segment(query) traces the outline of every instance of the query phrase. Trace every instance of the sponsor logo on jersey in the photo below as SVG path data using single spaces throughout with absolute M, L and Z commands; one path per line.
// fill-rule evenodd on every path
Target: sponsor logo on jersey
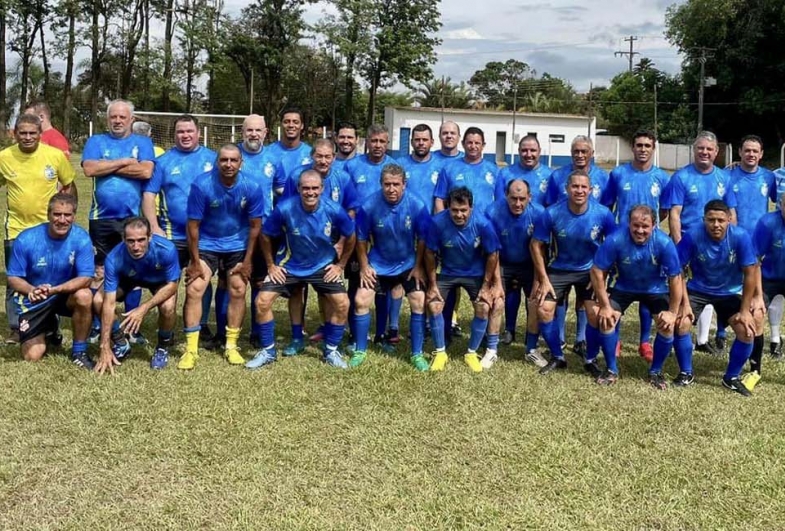
M 36 265 L 36 267 L 40 267 L 44 268 L 48 266 L 47 262 L 46 257 L 40 257 L 37 262 Z

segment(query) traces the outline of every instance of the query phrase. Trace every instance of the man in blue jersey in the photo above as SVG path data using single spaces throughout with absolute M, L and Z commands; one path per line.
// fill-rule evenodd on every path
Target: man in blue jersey
M 606 371 L 601 371 L 594 357 L 586 357 L 585 367 L 598 384 L 611 385 L 616 382 L 619 372 L 616 359 L 616 350 L 619 339 L 619 322 L 626 309 L 634 302 L 647 307 L 656 318 L 658 331 L 654 344 L 654 356 L 650 371 L 650 382 L 656 389 L 666 389 L 666 384 L 662 372 L 662 367 L 672 348 L 676 320 L 679 312 L 683 294 L 683 283 L 680 264 L 675 244 L 665 233 L 657 229 L 657 211 L 648 205 L 640 204 L 630 208 L 626 221 L 618 231 L 607 237 L 596 253 L 590 273 L 596 302 L 588 304 L 589 337 L 597 337 L 606 361 Z M 674 381 L 674 385 L 686 386 L 693 382 L 693 375 L 683 369 Z M 612 289 L 605 286 L 611 272 L 614 280 Z
M 274 189 L 276 195 L 280 195 L 286 183 L 286 179 L 296 168 L 311 163 L 310 153 L 312 148 L 301 139 L 305 127 L 301 110 L 293 106 L 282 111 L 281 127 L 283 131 L 283 137 L 278 141 L 268 146 L 269 153 L 278 161 L 279 171 L 275 174 Z
M 606 194 L 608 205 L 613 205 L 617 223 L 626 226 L 630 218 L 631 208 L 640 205 L 649 206 L 655 214 L 655 225 L 659 222 L 662 205 L 660 199 L 670 177 L 662 170 L 654 165 L 654 154 L 656 147 L 656 137 L 652 131 L 640 130 L 633 135 L 632 146 L 633 160 L 616 168 L 611 171 Z M 652 317 L 646 305 L 640 304 L 639 309 L 640 330 L 639 355 L 651 364 L 653 357 L 653 349 L 650 342 Z
M 451 189 L 446 198 L 446 210 L 433 217 L 427 234 L 424 260 L 429 286 L 426 296 L 430 314 L 431 331 L 435 349 L 430 369 L 434 371 L 443 371 L 449 359 L 447 355 L 444 335 L 445 319 L 442 313 L 444 306 L 444 295 L 452 290 L 462 288 L 466 291 L 475 308 L 468 348 L 463 360 L 473 372 L 482 372 L 483 366 L 477 352 L 484 335 L 488 329 L 487 351 L 495 351 L 498 345 L 500 320 L 503 311 L 504 297 L 498 265 L 500 244 L 491 224 L 483 214 L 473 209 L 473 194 L 466 186 Z M 494 324 L 495 329 L 490 327 L 489 320 Z
M 698 316 L 706 305 L 712 304 L 717 312 L 719 327 L 732 326 L 736 336 L 730 350 L 729 361 L 722 382 L 723 386 L 744 396 L 750 396 L 751 392 L 743 383 L 740 377 L 743 368 L 750 356 L 754 342 L 759 342 L 762 348 L 765 307 L 761 291 L 760 272 L 751 238 L 745 230 L 731 224 L 731 212 L 727 204 L 718 199 L 712 199 L 704 206 L 703 223 L 681 234 L 682 238 L 677 247 L 682 268 L 689 268 L 691 274 L 683 300 L 680 321 L 674 342 L 674 347 L 683 372 L 692 373 L 691 368 L 687 369 L 683 366 L 685 362 L 691 362 L 693 346 L 690 337 L 690 329 L 694 316 Z
M 94 135 L 87 140 L 82 155 L 82 166 L 85 176 L 93 180 L 92 203 L 89 216 L 89 232 L 95 248 L 96 280 L 103 278 L 103 263 L 107 254 L 122 241 L 122 230 L 124 219 L 141 214 L 142 189 L 153 174 L 155 156 L 152 142 L 149 137 L 133 134 L 132 129 L 134 108 L 132 103 L 124 100 L 114 100 L 107 106 L 107 118 L 108 132 Z M 137 289 L 135 293 L 127 294 L 125 301 L 126 311 L 137 307 L 141 299 L 141 291 Z M 141 343 L 147 343 L 142 336 L 133 336 L 131 341 Z
M 57 329 L 59 315 L 71 317 L 73 326 L 73 342 L 71 358 L 76 365 L 92 370 L 93 362 L 87 354 L 87 341 L 92 313 L 92 293 L 89 288 L 94 272 L 92 244 L 86 231 L 74 224 L 76 200 L 71 194 L 57 193 L 48 201 L 47 214 L 48 222 L 24 230 L 16 237 L 7 268 L 8 283 L 18 310 L 20 340 L 23 359 L 30 361 L 39 361 L 46 352 L 45 334 Z
M 105 277 L 102 289 L 95 294 L 93 302 L 94 310 L 101 318 L 100 354 L 95 369 L 100 375 L 106 371 L 113 373 L 115 368 L 129 353 L 130 345 L 124 334 L 133 335 L 139 331 L 148 312 L 155 307 L 158 311 L 158 342 L 150 363 L 152 369 L 164 369 L 168 362 L 168 352 L 173 343 L 173 331 L 176 320 L 176 299 L 181 270 L 175 245 L 164 237 L 152 234 L 150 225 L 144 217 L 131 217 L 124 222 L 123 239 L 107 256 L 105 262 Z M 134 289 L 147 288 L 153 296 L 137 307 L 122 314 L 122 321 L 118 322 L 115 314 L 117 302 L 121 301 Z
M 187 231 L 187 201 L 191 186 L 197 176 L 212 170 L 217 156 L 214 151 L 201 145 L 198 121 L 194 116 L 185 114 L 176 118 L 174 122 L 174 147 L 158 157 L 152 179 L 146 183 L 143 193 L 142 210 L 151 227 L 153 234 L 158 234 L 172 241 L 177 249 L 180 267 L 185 268 L 188 264 Z M 204 295 L 200 339 L 204 346 L 211 346 L 214 336 L 207 323 L 212 296 L 212 289 L 208 289 Z
M 439 131 L 440 149 L 432 154 L 436 160 L 446 161 L 455 160 L 463 156 L 463 153 L 459 150 L 460 138 L 460 128 L 457 123 L 450 121 L 445 121 L 440 126 Z
M 412 153 L 399 158 L 399 164 L 404 168 L 406 175 L 406 187 L 409 193 L 415 194 L 423 201 L 430 212 L 433 208 L 433 197 L 440 170 L 444 164 L 444 160 L 438 159 L 431 152 L 434 142 L 432 130 L 427 124 L 419 124 L 412 128 L 411 144 Z
M 325 329 L 324 361 L 330 365 L 339 368 L 348 368 L 338 349 L 346 324 L 349 302 L 343 280 L 343 274 L 355 244 L 354 222 L 336 202 L 322 200 L 323 184 L 321 176 L 314 170 L 307 170 L 300 175 L 299 187 L 300 197 L 292 197 L 281 201 L 265 221 L 262 236 L 262 249 L 268 268 L 268 275 L 255 302 L 262 347 L 245 366 L 250 369 L 257 369 L 272 363 L 277 359 L 275 344 L 275 325 L 272 306 L 279 295 L 291 296 L 295 288 L 310 285 L 320 294 L 325 296 L 330 306 L 330 320 Z M 272 238 L 282 238 L 281 248 L 273 255 Z M 337 238 L 341 254 L 337 256 L 334 239 Z
M 529 250 L 529 244 L 536 224 L 546 211 L 541 205 L 532 202 L 528 182 L 519 177 L 508 182 L 503 198 L 497 199 L 491 206 L 486 214 L 493 226 L 501 245 L 500 256 L 501 271 L 505 295 L 505 331 L 502 340 L 502 344 L 510 344 L 514 341 L 517 316 L 522 300 L 521 293 L 526 297 L 527 305 L 526 359 L 541 367 L 546 363 L 536 350 L 539 334 L 537 316 L 537 307 L 530 295 L 534 278 L 534 268 Z M 484 364 L 492 364 L 493 360 L 484 360 Z
M 357 156 L 357 147 L 358 143 L 357 128 L 353 123 L 347 122 L 340 122 L 334 137 L 336 149 L 334 165 L 338 169 L 343 170 L 346 163 Z
M 718 154 L 717 138 L 712 132 L 704 131 L 698 134 L 693 144 L 693 152 L 694 162 L 680 169 L 672 175 L 666 194 L 666 199 L 670 209 L 669 218 L 670 236 L 678 246 L 682 234 L 702 225 L 703 209 L 708 202 L 714 199 L 723 199 L 730 208 L 731 222 L 735 222 L 735 198 L 730 195 L 729 176 L 727 172 L 713 164 Z M 697 333 L 697 350 L 715 355 L 720 354 L 709 341 L 709 332 L 713 309 L 713 305 L 709 304 L 702 308 L 703 312 L 698 318 Z
M 537 136 L 527 135 L 520 139 L 518 150 L 519 156 L 519 163 L 503 168 L 499 173 L 496 185 L 495 196 L 498 198 L 502 197 L 507 186 L 512 180 L 519 179 L 525 180 L 529 186 L 530 194 L 530 201 L 535 204 L 544 205 L 550 177 L 552 170 L 546 165 L 540 163 L 541 149 Z
M 591 180 L 585 170 L 575 170 L 567 178 L 567 199 L 549 207 L 536 225 L 530 244 L 530 251 L 534 265 L 537 285 L 534 295 L 537 302 L 540 331 L 551 352 L 551 360 L 539 370 L 541 374 L 566 369 L 567 365 L 562 348 L 555 320 L 555 311 L 569 291 L 574 287 L 576 294 L 576 305 L 584 306 L 591 305 L 592 296 L 590 273 L 596 251 L 604 239 L 614 232 L 616 226 L 613 214 L 597 201 L 590 199 L 592 192 Z M 599 346 L 599 339 L 588 334 L 587 338 L 586 355 L 582 358 L 595 359 Z M 550 263 L 546 265 L 547 250 L 550 246 L 552 250 Z
M 186 343 L 186 351 L 178 362 L 178 369 L 192 370 L 198 358 L 198 341 L 202 308 L 201 300 L 211 277 L 217 273 L 226 282 L 229 297 L 224 355 L 230 364 L 239 365 L 245 362 L 236 347 L 245 312 L 245 299 L 247 286 L 252 274 L 252 258 L 264 214 L 264 199 L 257 181 L 240 170 L 243 162 L 240 150 L 235 144 L 226 144 L 219 151 L 216 168 L 197 177 L 192 186 L 188 199 L 187 239 L 189 252 L 189 263 L 186 269 L 186 299 L 183 320 Z
M 424 330 L 424 300 L 425 278 L 422 263 L 425 238 L 429 223 L 429 210 L 418 196 L 408 191 L 406 175 L 402 167 L 391 163 L 383 168 L 381 178 L 382 191 L 365 200 L 357 213 L 357 255 L 360 265 L 360 287 L 357 292 L 355 305 L 356 335 L 356 347 L 348 365 L 357 367 L 367 358 L 367 335 L 370 328 L 370 307 L 376 293 L 385 293 L 394 288 L 402 286 L 410 303 L 411 362 L 418 371 L 428 370 L 429 365 L 423 354 Z

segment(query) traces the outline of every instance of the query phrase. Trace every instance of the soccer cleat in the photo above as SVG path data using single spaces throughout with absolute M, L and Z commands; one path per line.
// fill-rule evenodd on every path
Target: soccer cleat
M 781 360 L 783 356 L 782 351 L 782 342 L 770 342 L 770 347 L 769 351 L 772 358 L 776 360 Z
M 86 352 L 80 353 L 71 355 L 71 361 L 73 364 L 91 371 L 94 369 L 94 363 L 92 359 L 88 356 Z
M 612 385 L 616 383 L 618 379 L 618 375 L 610 371 L 606 370 L 595 380 L 598 385 L 608 386 Z
M 122 339 L 122 340 L 114 342 L 112 346 L 112 351 L 115 358 L 119 361 L 123 360 L 130 354 L 131 348 L 130 342 L 126 339 Z
M 558 358 L 551 358 L 551 360 L 544 366 L 539 370 L 539 374 L 544 375 L 548 374 L 556 370 L 566 370 L 567 366 L 566 360 Z
M 718 351 L 722 352 L 725 350 L 726 344 L 726 339 L 727 338 L 718 336 L 716 337 L 715 338 L 715 347 Z
M 751 392 L 755 387 L 760 380 L 761 376 L 757 371 L 753 371 L 746 374 L 741 378 L 741 382 L 747 390 Z
M 261 368 L 262 367 L 271 364 L 276 361 L 277 357 L 274 350 L 260 349 L 254 356 L 253 358 L 245 363 L 245 367 L 252 370 Z
M 54 347 L 58 347 L 62 346 L 63 341 L 63 337 L 59 330 L 51 332 L 46 334 L 45 339 L 47 346 Z
M 295 356 L 303 353 L 305 349 L 305 345 L 303 339 L 296 339 L 298 340 L 293 340 L 284 348 L 282 352 L 283 356 L 288 357 Z
M 665 379 L 662 373 L 653 373 L 649 375 L 649 381 L 650 385 L 656 389 L 661 390 L 667 390 L 667 384 Z
M 481 360 L 481 365 L 484 370 L 490 369 L 495 363 L 498 359 L 498 354 L 495 352 L 490 352 L 486 351 L 486 352 Z
M 131 344 L 138 345 L 147 345 L 148 343 L 147 339 L 140 333 L 136 331 L 136 333 L 128 335 L 128 340 Z
M 11 333 L 6 337 L 5 342 L 6 345 L 15 345 L 20 343 L 20 339 L 19 332 L 18 330 L 13 329 L 9 332 Z
M 168 361 L 168 351 L 165 349 L 160 347 L 155 350 L 153 355 L 151 359 L 150 365 L 151 369 L 157 370 L 161 370 L 167 367 Z
M 346 345 L 345 349 L 347 353 L 352 354 L 356 349 L 356 342 L 351 342 Z
M 309 336 L 308 340 L 311 342 L 317 342 L 317 343 L 324 340 L 323 326 L 320 326 L 315 333 L 310 336 Z
M 410 361 L 416 370 L 420 372 L 424 372 L 429 370 L 429 364 L 427 360 L 422 353 L 411 356 Z
M 199 333 L 199 347 L 205 349 L 210 350 L 214 350 L 219 345 L 217 342 L 217 336 L 215 335 L 207 324 L 202 324 Z
M 638 350 L 639 356 L 645 360 L 649 365 L 653 360 L 653 350 L 652 346 L 650 342 L 645 342 L 640 344 Z
M 386 339 L 389 344 L 394 345 L 398 344 L 400 341 L 399 330 L 397 329 L 389 329 L 386 335 Z
M 190 370 L 194 369 L 196 362 L 199 358 L 199 354 L 187 352 L 181 356 L 176 367 L 181 370 Z
M 586 341 L 578 341 L 574 344 L 572 349 L 574 353 L 582 358 L 585 358 L 587 353 L 587 346 Z
M 603 375 L 602 371 L 597 364 L 596 359 L 590 362 L 584 363 L 584 369 L 592 378 L 596 380 Z
M 348 367 L 347 363 L 343 359 L 342 355 L 336 350 L 331 350 L 324 354 L 324 361 L 329 365 L 336 368 L 343 369 L 347 369 Z
M 439 351 L 435 352 L 430 367 L 430 371 L 443 371 L 449 360 L 448 356 L 445 351 Z
M 231 365 L 242 365 L 246 363 L 246 361 L 240 354 L 238 349 L 236 347 L 232 348 L 226 348 L 224 352 L 224 356 Z
M 464 361 L 469 368 L 473 372 L 478 373 L 482 372 L 483 368 L 478 355 L 475 353 L 468 353 L 464 355 Z
M 453 323 L 451 326 L 451 333 L 453 338 L 462 338 L 463 336 L 463 332 L 461 326 L 457 323 Z
M 735 377 L 731 378 L 723 377 L 722 381 L 722 385 L 726 388 L 739 394 L 746 397 L 752 396 L 752 394 L 744 385 L 739 377 Z
M 695 380 L 693 373 L 680 372 L 672 382 L 674 386 L 682 387 L 686 387 L 692 385 Z
M 506 329 L 500 340 L 501 344 L 508 345 L 512 344 L 515 340 L 515 333 L 511 331 L 507 330 Z
M 88 338 L 88 342 L 91 344 L 97 344 L 100 340 L 100 328 L 91 328 Z
M 364 351 L 355 351 L 350 358 L 349 363 L 348 362 L 349 367 L 354 368 L 360 366 L 367 358 L 367 353 Z
M 707 343 L 697 345 L 694 350 L 698 352 L 703 352 L 708 354 L 712 356 L 717 356 L 721 353 L 717 351 L 713 344 L 707 342 Z
M 525 354 L 525 359 L 530 362 L 534 364 L 536 367 L 541 368 L 547 365 L 548 361 L 542 356 L 538 350 L 532 349 Z

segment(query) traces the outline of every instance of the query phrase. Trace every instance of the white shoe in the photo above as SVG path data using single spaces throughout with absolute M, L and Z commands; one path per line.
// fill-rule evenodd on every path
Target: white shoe
M 487 351 L 481 360 L 480 364 L 484 370 L 490 369 L 498 359 L 497 352 L 493 351 Z
M 525 356 L 526 360 L 532 363 L 539 368 L 545 367 L 548 363 L 546 359 L 540 354 L 538 350 L 534 349 L 528 352 Z

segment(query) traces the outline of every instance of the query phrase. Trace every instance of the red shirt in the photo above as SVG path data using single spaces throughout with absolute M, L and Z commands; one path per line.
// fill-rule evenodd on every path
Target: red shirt
M 43 143 L 59 149 L 64 152 L 67 158 L 70 158 L 70 148 L 67 139 L 57 130 L 51 127 L 51 129 L 44 131 L 41 136 L 41 140 Z

